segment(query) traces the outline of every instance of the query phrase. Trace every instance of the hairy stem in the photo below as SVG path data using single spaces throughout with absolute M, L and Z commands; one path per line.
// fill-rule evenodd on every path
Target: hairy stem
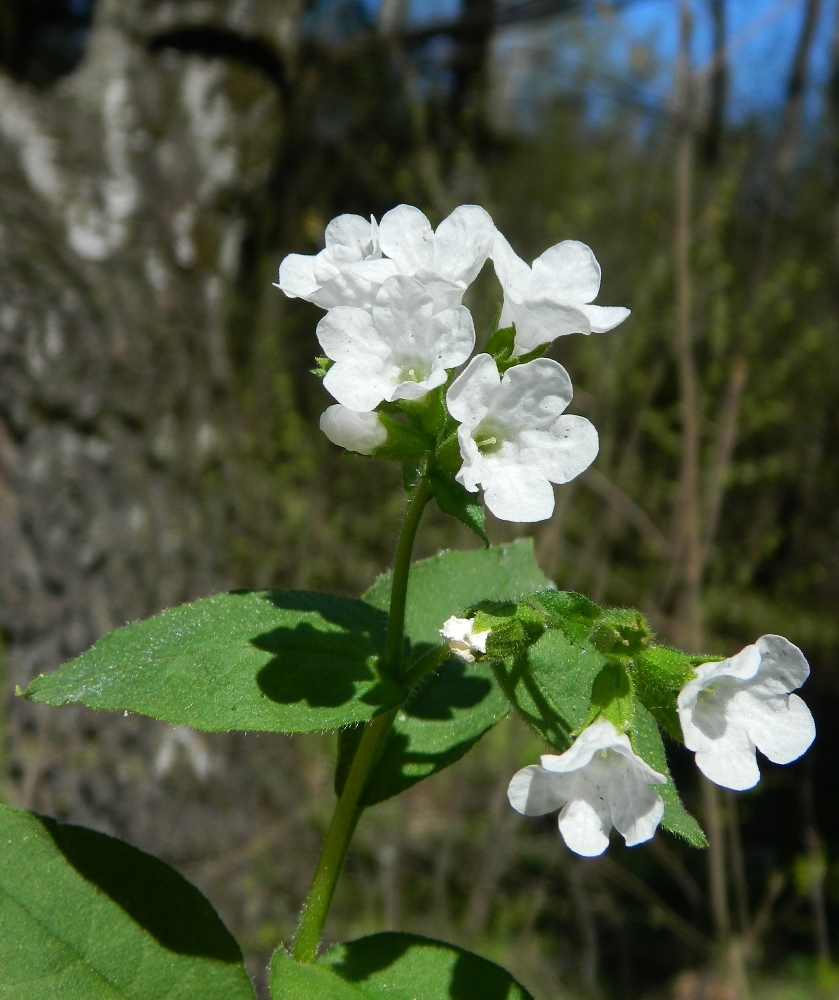
M 346 781 L 335 808 L 310 888 L 299 919 L 291 954 L 296 961 L 307 963 L 314 961 L 340 873 L 354 832 L 363 808 L 360 801 L 370 774 L 379 757 L 388 734 L 399 710 L 398 706 L 375 717 L 367 723 L 352 762 Z M 404 624 L 408 582 L 413 545 L 423 510 L 431 495 L 431 488 L 427 478 L 421 478 L 408 505 L 398 541 L 393 576 L 384 668 L 393 676 L 400 674 L 404 639 Z

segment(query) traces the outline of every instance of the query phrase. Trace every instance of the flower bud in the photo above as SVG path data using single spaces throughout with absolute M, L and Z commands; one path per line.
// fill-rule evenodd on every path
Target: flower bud
M 358 412 L 340 404 L 333 404 L 323 413 L 320 420 L 320 428 L 332 443 L 351 451 L 370 456 L 375 449 L 385 444 L 388 436 L 387 431 L 376 412 Z
M 476 659 L 475 654 L 485 654 L 487 649 L 487 642 L 491 630 L 475 631 L 475 619 L 452 616 L 444 624 L 440 630 L 440 634 L 452 652 L 467 663 L 474 663 Z
M 631 658 L 648 647 L 653 637 L 652 633 L 644 617 L 638 612 L 632 609 L 611 609 L 605 611 L 599 616 L 591 630 L 588 637 L 597 650 L 608 657 Z
M 522 653 L 545 633 L 545 624 L 543 616 L 534 608 L 528 604 L 512 602 L 484 602 L 475 609 L 475 628 L 480 630 L 489 629 L 490 634 L 486 644 L 486 656 L 493 659 L 502 659 Z

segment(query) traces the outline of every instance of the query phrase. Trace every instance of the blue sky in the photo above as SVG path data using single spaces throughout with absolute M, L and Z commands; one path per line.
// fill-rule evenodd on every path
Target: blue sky
M 727 0 L 729 38 L 737 45 L 731 61 L 732 84 L 729 114 L 736 119 L 777 104 L 783 93 L 786 76 L 803 16 L 804 0 Z M 631 0 L 614 18 L 612 65 L 628 59 L 632 47 L 638 43 L 647 44 L 660 60 L 660 71 L 650 83 L 651 98 L 664 99 L 672 78 L 672 61 L 676 49 L 678 0 Z M 814 111 L 828 70 L 830 46 L 839 0 L 822 0 L 822 9 L 813 58 L 813 77 L 810 94 L 810 106 Z M 701 66 L 710 56 L 710 23 L 707 0 L 692 0 L 696 18 L 694 54 L 695 65 Z M 459 0 L 410 0 L 412 21 L 430 21 L 451 17 L 457 14 Z M 373 7 L 378 0 L 366 0 Z

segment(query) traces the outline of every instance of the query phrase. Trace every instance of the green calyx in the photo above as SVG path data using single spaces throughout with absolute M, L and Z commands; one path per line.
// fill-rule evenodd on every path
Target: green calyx
M 520 655 L 544 634 L 546 626 L 543 616 L 534 608 L 527 603 L 511 602 L 483 602 L 470 610 L 470 618 L 474 613 L 474 622 L 473 631 L 477 633 L 489 630 L 485 658 L 490 659 L 504 659 Z
M 587 636 L 597 650 L 605 656 L 622 659 L 632 659 L 647 648 L 652 640 L 653 634 L 642 614 L 632 609 L 610 609 L 601 613 Z

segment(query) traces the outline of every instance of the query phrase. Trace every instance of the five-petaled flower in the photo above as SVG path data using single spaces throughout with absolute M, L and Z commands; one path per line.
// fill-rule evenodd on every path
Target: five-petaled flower
M 387 441 L 387 432 L 376 411 L 356 411 L 340 404 L 332 404 L 320 417 L 320 428 L 331 442 L 350 451 L 365 455 L 371 455 L 375 449 L 382 446 Z
M 759 781 L 760 775 L 756 759 L 756 747 L 773 763 L 785 764 L 797 759 L 809 748 L 815 736 L 814 720 L 806 704 L 791 691 L 802 685 L 809 675 L 809 667 L 801 651 L 786 639 L 775 635 L 765 635 L 731 658 L 698 666 L 694 680 L 688 682 L 678 696 L 678 711 L 686 746 L 694 751 L 697 766 L 713 783 L 736 790 L 750 789 Z
M 491 629 L 474 632 L 474 619 L 468 619 L 451 616 L 443 625 L 439 632 L 449 648 L 452 652 L 467 663 L 475 663 L 475 653 L 485 654 L 487 650 L 487 642 Z
M 357 411 L 371 410 L 383 401 L 418 398 L 447 381 L 447 371 L 464 363 L 474 347 L 475 335 L 471 312 L 459 305 L 434 314 L 431 294 L 414 277 L 394 276 L 384 282 L 376 297 L 372 313 L 360 308 L 341 306 L 331 309 L 318 325 L 317 336 L 326 355 L 335 362 L 324 377 L 324 387 L 341 403 Z
M 543 815 L 559 809 L 558 826 L 567 846 L 576 853 L 589 858 L 602 854 L 609 842 L 609 833 L 614 825 L 629 847 L 651 840 L 664 814 L 663 798 L 650 786 L 666 783 L 666 777 L 653 769 L 633 751 L 629 739 L 605 719 L 599 719 L 583 731 L 569 750 L 561 755 L 542 755 L 541 765 L 531 765 L 519 771 L 510 782 L 507 795 L 513 808 L 525 815 Z
M 463 464 L 456 478 L 471 493 L 483 486 L 486 506 L 500 519 L 518 522 L 530 522 L 548 519 L 554 510 L 553 483 L 562 484 L 576 477 L 590 465 L 598 453 L 598 435 L 593 425 L 584 416 L 562 415 L 574 394 L 566 370 L 554 360 L 541 358 L 509 369 L 501 378 L 494 360 L 487 354 L 477 355 L 447 391 L 447 403 L 450 414 L 460 423 L 458 438 Z
M 414 277 L 421 282 L 432 296 L 435 313 L 459 305 L 468 286 L 476 277 L 491 253 L 496 231 L 491 218 L 485 210 L 475 205 L 458 206 L 434 231 L 425 215 L 416 207 L 400 205 L 385 214 L 381 221 L 379 235 L 381 249 L 393 261 L 398 273 Z
M 502 328 L 515 324 L 515 356 L 523 355 L 561 336 L 574 333 L 605 332 L 614 328 L 630 315 L 630 311 L 622 307 L 606 307 L 591 304 L 599 292 L 601 276 L 599 264 L 590 248 L 579 241 L 564 241 L 548 249 L 529 266 L 513 250 L 503 235 L 496 231 L 492 255 L 495 270 L 504 292 L 504 302 L 499 324 Z
M 327 225 L 325 233 L 325 248 L 316 255 L 289 254 L 280 265 L 278 286 L 288 297 L 305 299 L 326 310 L 342 305 L 370 309 L 381 285 L 386 278 L 397 273 L 396 264 L 382 257 L 377 223 L 373 217 L 368 221 L 362 217 L 348 214 L 336 217 Z

